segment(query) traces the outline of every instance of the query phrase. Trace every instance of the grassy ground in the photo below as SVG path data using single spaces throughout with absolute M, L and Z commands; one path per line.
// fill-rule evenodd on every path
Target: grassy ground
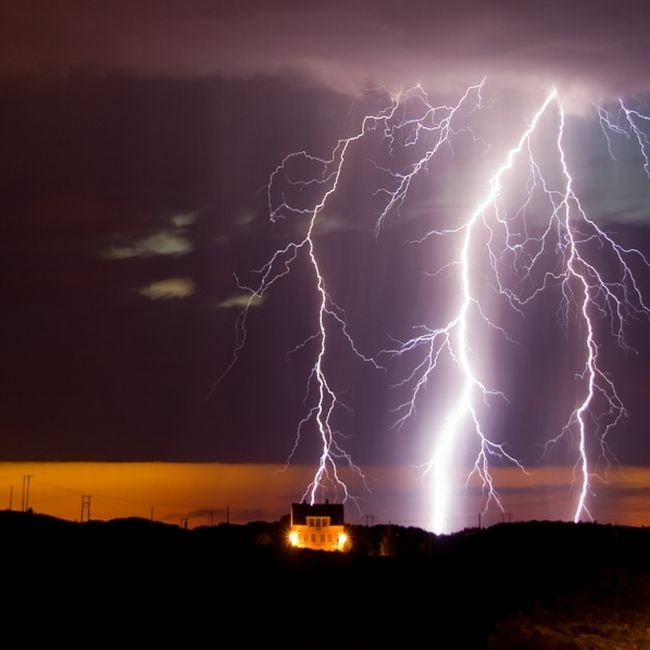
M 581 591 L 563 595 L 550 606 L 537 605 L 529 612 L 512 614 L 497 622 L 489 641 L 488 650 L 650 650 L 650 576 L 619 575 L 614 585 L 608 580 L 601 579 L 587 586 Z
M 551 650 L 640 650 L 650 649 L 650 611 L 643 612 L 616 610 L 594 611 L 559 616 L 557 612 L 547 615 L 520 615 L 498 623 L 488 646 L 490 650 Z

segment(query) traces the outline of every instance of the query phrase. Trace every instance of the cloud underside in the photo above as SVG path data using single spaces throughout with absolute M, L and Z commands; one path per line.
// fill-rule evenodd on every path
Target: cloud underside
M 152 300 L 160 300 L 179 299 L 186 298 L 194 294 L 195 288 L 195 283 L 193 279 L 182 277 L 174 277 L 155 281 L 146 286 L 141 288 L 138 292 L 143 296 Z
M 222 308 L 232 308 L 241 309 L 259 306 L 263 304 L 265 300 L 265 296 L 258 296 L 247 293 L 237 293 L 230 296 L 226 299 L 217 304 L 217 307 Z
M 103 257 L 110 259 L 128 259 L 142 257 L 150 257 L 160 255 L 178 256 L 187 254 L 193 250 L 193 245 L 191 241 L 182 235 L 172 232 L 161 231 L 145 237 L 120 245 L 110 247 L 102 252 Z
M 485 75 L 515 87 L 553 83 L 593 95 L 612 95 L 650 90 L 650 71 L 646 63 L 650 45 L 650 17 L 645 0 L 624 0 L 615 4 L 576 0 L 571 3 L 515 0 L 438 2 L 418 0 L 400 6 L 389 0 L 363 0 L 353 3 L 332 2 L 326 4 L 281 0 L 272 3 L 254 0 L 207 3 L 201 0 L 170 0 L 166 2 L 102 3 L 69 0 L 53 3 L 42 0 L 23 8 L 19 2 L 0 9 L 0 31 L 5 55 L 0 59 L 0 74 L 59 74 L 81 69 L 168 76 L 245 75 L 293 70 L 302 71 L 345 93 L 383 82 L 392 86 L 420 81 L 451 87 L 460 79 L 464 81 Z

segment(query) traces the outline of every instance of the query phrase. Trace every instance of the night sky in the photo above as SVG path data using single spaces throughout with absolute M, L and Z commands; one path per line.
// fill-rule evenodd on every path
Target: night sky
M 268 221 L 265 187 L 273 168 L 291 151 L 304 150 L 325 157 L 338 139 L 357 128 L 370 100 L 354 100 L 366 88 L 404 88 L 418 82 L 443 102 L 486 75 L 485 110 L 474 125 L 492 146 L 486 157 L 469 137 L 423 177 L 399 215 L 376 238 L 366 151 L 355 153 L 340 192 L 327 208 L 315 239 L 329 291 L 346 311 L 350 330 L 361 350 L 370 355 L 409 335 L 412 324 L 433 322 L 453 297 L 451 289 L 425 275 L 440 267 L 441 244 L 416 247 L 405 244 L 437 224 L 468 215 L 486 180 L 480 174 L 515 140 L 545 90 L 555 83 L 569 108 L 570 141 L 578 191 L 594 219 L 620 242 L 650 255 L 650 187 L 638 148 L 617 142 L 617 163 L 610 158 L 592 105 L 606 105 L 622 94 L 640 111 L 650 112 L 650 16 L 646 2 L 358 2 L 338 3 L 169 0 L 165 2 L 18 2 L 0 2 L 0 120 L 3 254 L 0 259 L 3 305 L 1 325 L 0 457 L 5 460 L 165 460 L 282 462 L 291 451 L 314 348 L 286 354 L 314 332 L 316 299 L 310 270 L 304 259 L 249 313 L 248 342 L 236 366 L 215 388 L 214 383 L 231 359 L 235 318 L 243 303 L 232 273 L 243 278 L 305 227 L 295 216 L 273 225 Z M 539 299 L 525 317 L 503 322 L 519 345 L 493 341 L 485 373 L 511 399 L 491 412 L 491 429 L 528 465 L 540 464 L 543 443 L 560 429 L 575 399 L 575 340 L 558 326 L 555 296 Z M 352 410 L 337 416 L 336 426 L 352 436 L 344 443 L 359 464 L 421 464 L 433 419 L 450 397 L 444 370 L 433 379 L 415 417 L 398 432 L 393 410 L 403 396 L 391 387 L 406 371 L 398 362 L 384 374 L 345 355 L 342 342 L 334 338 L 327 366 L 333 383 Z M 631 414 L 610 440 L 621 463 L 650 466 L 648 398 L 650 391 L 650 324 L 642 319 L 630 324 L 627 337 L 636 354 L 605 344 L 602 358 Z M 315 437 L 306 434 L 294 460 L 313 463 L 319 453 Z M 557 445 L 550 461 L 569 465 L 575 460 L 565 445 Z M 650 302 L 650 273 L 640 264 L 634 270 Z

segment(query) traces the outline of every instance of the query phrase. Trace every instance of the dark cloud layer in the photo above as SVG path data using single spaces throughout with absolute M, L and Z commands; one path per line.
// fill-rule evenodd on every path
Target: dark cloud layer
M 642 92 L 650 89 L 647 55 L 650 50 L 650 13 L 644 0 L 626 0 L 615 3 L 587 0 L 558 1 L 520 0 L 432 2 L 428 0 L 406 2 L 359 0 L 354 2 L 242 1 L 175 0 L 143 2 L 80 0 L 18 2 L 10 0 L 0 4 L 0 70 L 6 75 L 62 75 L 81 70 L 123 72 L 132 74 L 189 77 L 220 74 L 245 75 L 293 70 L 309 73 L 329 85 L 345 91 L 378 83 L 399 85 L 420 80 L 440 86 L 486 74 L 504 84 L 515 86 L 556 83 L 572 92 L 598 98 L 601 94 Z

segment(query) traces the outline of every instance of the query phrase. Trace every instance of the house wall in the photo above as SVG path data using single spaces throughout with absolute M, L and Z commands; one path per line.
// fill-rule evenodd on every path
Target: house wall
M 293 525 L 291 528 L 292 537 L 291 541 L 292 545 L 301 548 L 308 548 L 318 550 L 326 550 L 330 551 L 339 550 L 345 550 L 347 543 L 341 543 L 341 536 L 344 535 L 344 526 L 340 525 L 313 526 L 305 525 Z

